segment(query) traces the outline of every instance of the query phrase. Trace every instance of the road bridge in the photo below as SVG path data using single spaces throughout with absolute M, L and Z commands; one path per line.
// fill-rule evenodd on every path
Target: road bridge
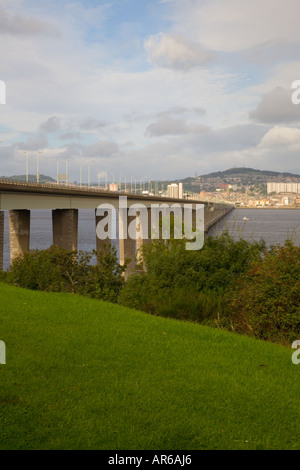
M 149 217 L 151 207 L 155 204 L 166 204 L 170 207 L 175 204 L 183 208 L 187 203 L 195 211 L 196 205 L 204 204 L 204 228 L 205 232 L 235 207 L 225 203 L 217 203 L 188 199 L 179 199 L 154 195 L 140 195 L 124 192 L 114 192 L 93 188 L 65 185 L 29 183 L 22 183 L 13 181 L 1 180 L 0 185 L 0 269 L 3 269 L 4 225 L 4 211 L 9 211 L 10 257 L 11 261 L 18 256 L 23 254 L 30 249 L 30 211 L 36 209 L 52 209 L 52 224 L 53 244 L 69 250 L 77 250 L 78 238 L 78 210 L 83 209 L 95 209 L 95 247 L 97 252 L 102 249 L 105 242 L 96 236 L 96 226 L 104 217 L 97 215 L 97 209 L 99 205 L 104 204 L 110 205 L 118 210 L 120 197 L 126 195 L 128 209 L 134 204 L 141 204 L 147 208 Z M 124 264 L 126 258 L 131 260 L 126 270 L 125 278 L 134 269 L 136 251 L 149 241 L 151 235 L 147 234 L 141 235 L 137 240 L 129 238 L 119 238 L 119 246 L 120 264 Z M 135 218 L 127 213 L 125 220 L 126 227 L 122 229 L 127 233 L 129 225 Z M 119 217 L 119 224 L 123 223 L 122 218 Z

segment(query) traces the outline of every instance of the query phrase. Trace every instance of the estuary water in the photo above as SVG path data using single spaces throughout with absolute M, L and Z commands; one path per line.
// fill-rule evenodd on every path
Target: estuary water
M 268 246 L 278 243 L 282 245 L 287 238 L 292 238 L 296 245 L 300 245 L 300 209 L 235 209 L 224 218 L 215 226 L 209 230 L 208 235 L 214 236 L 226 230 L 236 239 L 241 237 L 249 241 L 264 239 Z M 45 249 L 51 246 L 52 242 L 52 210 L 31 210 L 31 230 L 30 249 Z M 78 250 L 87 251 L 91 251 L 96 248 L 95 210 L 79 210 L 78 237 Z M 10 262 L 9 233 L 8 211 L 5 211 L 4 257 L 4 269 L 8 269 Z M 117 242 L 115 244 L 118 250 Z
M 263 238 L 268 246 L 275 244 L 283 245 L 286 239 L 292 239 L 295 244 L 300 245 L 300 209 L 274 209 L 263 208 L 259 209 L 236 209 L 231 212 L 214 226 L 209 230 L 208 234 L 213 236 L 226 230 L 236 239 L 240 237 L 249 241 L 258 241 Z

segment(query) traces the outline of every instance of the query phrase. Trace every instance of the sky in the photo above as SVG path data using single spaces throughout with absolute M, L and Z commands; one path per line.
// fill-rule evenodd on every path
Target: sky
M 235 166 L 300 174 L 300 104 L 292 103 L 292 83 L 300 79 L 300 0 L 49 0 L 0 0 L 0 98 L 5 83 L 5 104 L 0 104 L 0 174 L 8 176 L 26 173 L 26 158 L 30 174 L 36 174 L 39 160 L 39 172 L 53 177 L 68 170 L 70 181 L 79 181 L 81 172 L 83 180 L 102 181 L 107 172 L 109 181 L 173 180 L 225 170 Z

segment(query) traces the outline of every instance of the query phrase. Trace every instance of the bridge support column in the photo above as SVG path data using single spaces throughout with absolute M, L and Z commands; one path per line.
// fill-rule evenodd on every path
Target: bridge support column
M 55 245 L 70 251 L 76 251 L 78 244 L 78 209 L 57 209 L 52 211 L 53 238 L 53 245 Z
M 120 264 L 124 265 L 126 259 L 130 259 L 124 274 L 125 281 L 131 273 L 135 270 L 136 246 L 136 239 L 129 238 L 128 231 L 128 227 L 131 222 L 136 221 L 136 216 L 128 216 L 128 209 L 119 209 L 119 242 Z
M 30 210 L 9 210 L 9 223 L 10 245 L 10 255 L 11 263 L 17 256 L 24 255 L 26 251 L 29 251 L 30 247 Z
M 3 264 L 4 246 L 4 211 L 0 211 L 0 271 L 3 271 Z
M 99 258 L 98 256 L 100 251 L 101 251 L 105 252 L 106 248 L 111 244 L 111 241 L 108 233 L 107 239 L 103 240 L 104 239 L 100 239 L 96 234 L 96 250 L 98 259 L 97 260 L 99 264 Z M 105 214 L 103 215 L 97 215 L 97 209 L 95 209 L 95 219 L 96 229 L 99 222 L 103 220 L 106 216 Z
M 152 241 L 151 236 L 151 210 L 149 207 L 147 210 L 147 227 L 144 227 L 141 222 L 141 221 L 138 216 L 137 219 L 137 230 L 139 233 L 139 238 L 137 238 L 136 243 L 137 257 L 137 261 L 139 265 L 143 266 L 143 269 L 146 270 L 146 267 L 143 258 L 143 253 L 142 255 L 143 248 L 146 248 L 148 244 L 149 245 L 150 245 Z

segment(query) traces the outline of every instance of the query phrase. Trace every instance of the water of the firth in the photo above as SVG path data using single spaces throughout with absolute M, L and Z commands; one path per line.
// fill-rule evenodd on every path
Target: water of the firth
M 292 238 L 298 246 L 300 243 L 300 210 L 296 209 L 291 210 L 287 209 L 236 209 L 231 212 L 214 227 L 209 231 L 209 235 L 215 235 L 227 229 L 235 239 L 241 236 L 248 241 L 264 239 L 268 246 L 276 243 L 283 244 L 287 238 Z M 47 249 L 52 243 L 52 221 L 51 210 L 31 210 L 31 230 L 30 249 Z M 78 245 L 78 250 L 90 251 L 96 248 L 96 242 L 95 219 L 93 210 L 79 210 Z M 8 268 L 10 261 L 8 211 L 5 211 L 5 228 L 4 251 L 4 269 Z

